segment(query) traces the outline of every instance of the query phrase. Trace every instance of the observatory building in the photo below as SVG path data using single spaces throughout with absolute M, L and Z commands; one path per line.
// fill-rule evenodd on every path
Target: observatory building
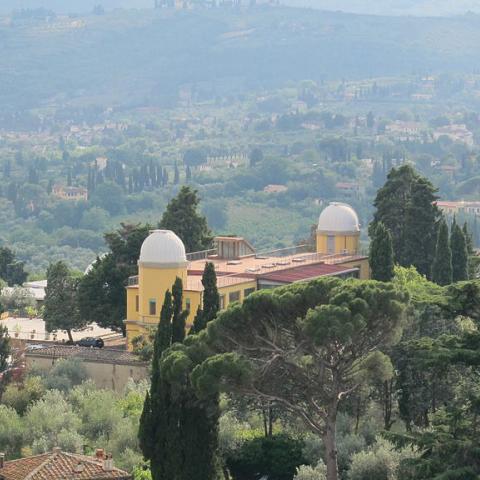
M 304 245 L 268 252 L 257 252 L 248 241 L 240 237 L 215 237 L 215 249 L 202 252 L 186 253 L 184 244 L 174 232 L 167 230 L 153 230 L 143 243 L 138 261 L 138 275 L 129 278 L 127 289 L 127 319 L 125 320 L 128 346 L 131 350 L 133 338 L 146 333 L 149 328 L 158 324 L 161 310 L 166 291 L 171 289 L 177 277 L 182 279 L 184 291 L 183 297 L 185 309 L 189 310 L 187 328 L 191 325 L 202 300 L 203 286 L 201 280 L 206 262 L 211 262 L 215 266 L 221 309 L 227 308 L 229 304 L 242 301 L 254 291 L 313 279 L 324 276 L 369 279 L 368 257 L 360 254 L 359 249 L 360 226 L 357 214 L 351 206 L 343 203 L 332 203 L 321 212 L 316 233 L 316 246 Z

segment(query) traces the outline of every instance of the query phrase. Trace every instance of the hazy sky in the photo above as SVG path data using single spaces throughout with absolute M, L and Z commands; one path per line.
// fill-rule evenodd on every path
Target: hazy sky
M 362 13 L 382 15 L 398 15 L 443 16 L 463 14 L 469 11 L 480 13 L 480 0 L 283 0 L 283 3 L 295 6 L 305 6 L 329 10 L 337 10 L 358 13 Z
M 469 10 L 480 14 L 480 0 L 280 0 L 284 5 L 303 6 L 328 10 L 335 10 L 358 13 L 385 15 L 430 15 L 435 16 L 442 15 L 454 15 L 463 14 Z M 0 0 L 0 13 L 8 13 L 14 9 L 43 7 L 55 10 L 58 13 L 83 13 L 91 11 L 94 5 L 102 4 L 106 9 L 119 7 L 124 8 L 151 8 L 155 0 Z
M 108 9 L 113 8 L 148 8 L 153 6 L 154 0 L 0 0 L 0 13 L 10 12 L 15 9 L 44 7 L 53 10 L 58 13 L 81 13 L 90 12 L 95 5 L 101 5 Z

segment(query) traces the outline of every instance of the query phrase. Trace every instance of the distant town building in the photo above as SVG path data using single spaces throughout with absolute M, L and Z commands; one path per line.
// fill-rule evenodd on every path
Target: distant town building
M 96 166 L 99 172 L 103 170 L 107 167 L 108 159 L 109 158 L 103 157 L 96 157 L 96 159 L 93 163 L 92 166 Z
M 65 200 L 79 201 L 80 200 L 88 200 L 88 190 L 83 187 L 73 187 L 58 185 L 54 185 L 52 192 L 55 197 Z
M 9 461 L 5 461 L 5 455 L 0 453 L 0 480 L 64 480 L 68 479 L 89 480 L 131 480 L 132 476 L 125 471 L 114 467 L 112 455 L 107 453 L 102 449 L 97 449 L 94 456 L 89 456 L 63 452 L 58 448 L 54 448 L 52 452 L 27 457 Z
M 462 143 L 468 146 L 474 146 L 474 138 L 473 133 L 469 130 L 465 124 L 453 124 L 437 128 L 433 133 L 433 137 L 436 141 L 443 136 L 450 138 L 453 142 Z
M 338 191 L 351 198 L 358 197 L 360 194 L 360 186 L 358 183 L 354 182 L 338 182 L 335 186 Z
M 465 201 L 437 201 L 436 204 L 439 209 L 444 213 L 448 215 L 452 215 L 462 213 L 475 215 L 480 217 L 480 201 Z
M 288 189 L 288 187 L 284 185 L 274 184 L 270 184 L 266 186 L 265 186 L 263 190 L 265 193 L 269 193 L 273 194 L 286 192 Z
M 400 137 L 404 139 L 415 138 L 419 136 L 424 128 L 423 124 L 419 122 L 405 121 L 395 121 L 395 122 L 388 124 L 385 129 L 387 134 L 393 134 Z

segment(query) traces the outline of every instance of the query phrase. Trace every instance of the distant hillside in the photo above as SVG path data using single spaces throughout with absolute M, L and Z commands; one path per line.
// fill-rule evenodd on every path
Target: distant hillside
M 230 11 L 167 12 L 150 10 L 136 11 L 118 11 L 107 15 L 76 18 L 61 18 L 51 22 L 20 21 L 12 26 L 0 24 L 0 107 L 8 110 L 51 102 L 66 103 L 73 101 L 121 105 L 163 104 L 177 98 L 180 85 L 190 84 L 209 97 L 254 88 L 282 84 L 290 80 L 312 79 L 316 80 L 434 72 L 464 72 L 479 71 L 480 16 L 449 19 L 362 16 L 285 8 L 266 8 L 241 13 Z
M 476 0 L 381 0 L 383 1 L 376 0 L 283 0 L 282 4 L 299 7 L 307 7 L 327 10 L 348 12 L 362 14 L 387 15 L 439 16 L 463 15 L 468 12 L 480 13 L 480 2 Z
M 76 13 L 86 13 L 91 12 L 94 6 L 101 5 L 106 9 L 121 8 L 151 8 L 154 4 L 154 0 L 0 0 L 0 14 L 7 14 L 14 10 L 25 9 L 31 9 L 43 7 L 61 14 Z

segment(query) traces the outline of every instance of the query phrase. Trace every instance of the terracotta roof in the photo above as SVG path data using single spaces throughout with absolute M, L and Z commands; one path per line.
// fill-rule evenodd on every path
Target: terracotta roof
M 52 358 L 77 358 L 88 361 L 102 363 L 133 365 L 145 363 L 136 356 L 128 351 L 103 348 L 102 349 L 76 346 L 62 345 L 47 345 L 43 348 L 36 348 L 25 353 L 26 356 L 39 356 Z
M 265 280 L 282 283 L 291 283 L 315 278 L 323 276 L 332 276 L 356 271 L 358 269 L 347 266 L 318 263 L 319 264 L 306 265 L 269 273 L 259 276 L 259 280 Z
M 119 480 L 130 480 L 132 477 L 126 472 L 117 468 L 113 467 L 111 471 L 105 471 L 103 465 L 103 460 L 99 460 L 93 457 L 62 452 L 56 449 L 52 452 L 48 453 L 5 462 L 4 466 L 0 471 L 0 480 L 7 480 L 108 480 L 112 479 Z

